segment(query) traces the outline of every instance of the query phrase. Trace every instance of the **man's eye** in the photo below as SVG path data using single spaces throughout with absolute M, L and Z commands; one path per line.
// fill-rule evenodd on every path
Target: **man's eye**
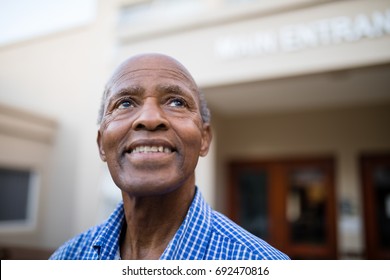
M 184 107 L 186 106 L 186 102 L 183 100 L 179 98 L 173 98 L 169 100 L 168 105 L 168 106 L 173 107 Z
M 123 109 L 127 108 L 134 107 L 134 102 L 130 100 L 123 100 L 118 103 L 118 107 L 119 109 Z

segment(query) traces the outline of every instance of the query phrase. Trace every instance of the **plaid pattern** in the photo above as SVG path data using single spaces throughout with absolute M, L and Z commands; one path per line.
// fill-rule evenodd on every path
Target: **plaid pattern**
M 251 234 L 233 222 L 223 215 L 213 210 L 204 200 L 197 188 L 195 196 L 185 219 L 180 227 L 160 258 L 162 260 L 233 260 L 290 259 L 285 254 L 277 250 L 261 239 Z M 67 259 L 98 260 L 119 259 L 119 242 L 122 225 L 125 219 L 124 215 L 123 202 L 121 202 L 113 213 L 105 223 L 94 227 L 67 242 L 58 249 L 49 259 Z

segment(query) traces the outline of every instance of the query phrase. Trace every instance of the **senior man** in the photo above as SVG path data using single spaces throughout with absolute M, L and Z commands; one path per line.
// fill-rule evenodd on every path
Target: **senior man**
M 211 208 L 204 200 L 195 183 L 195 169 L 199 156 L 206 156 L 212 139 L 209 111 L 205 100 L 191 75 L 182 64 L 170 57 L 160 54 L 142 54 L 128 59 L 119 66 L 109 81 L 103 96 L 99 120 L 100 126 L 97 137 L 98 146 L 101 159 L 106 162 L 114 182 L 121 189 L 123 200 L 105 223 L 94 227 L 65 243 L 52 255 L 51 259 L 185 259 L 203 260 L 208 259 L 288 259 L 288 257 L 259 238 L 251 234 Z

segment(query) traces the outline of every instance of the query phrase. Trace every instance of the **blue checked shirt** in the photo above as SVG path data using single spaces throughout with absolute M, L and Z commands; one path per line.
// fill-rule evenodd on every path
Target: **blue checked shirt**
M 161 256 L 160 260 L 255 260 L 288 259 L 288 256 L 274 248 L 264 241 L 248 232 L 236 224 L 220 213 L 213 210 L 204 200 L 198 189 L 196 189 L 196 193 L 185 219 Z M 125 220 L 124 213 L 123 202 L 121 202 L 113 213 L 105 223 L 94 227 L 70 240 L 60 247 L 49 259 L 64 259 L 99 260 L 120 259 L 119 249 L 120 245 L 119 243 L 122 226 Z

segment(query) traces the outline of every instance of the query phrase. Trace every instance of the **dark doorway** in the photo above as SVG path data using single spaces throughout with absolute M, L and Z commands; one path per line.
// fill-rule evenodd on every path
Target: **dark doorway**
M 362 180 L 365 223 L 366 251 L 366 255 L 367 259 L 390 259 L 390 154 L 385 155 L 366 155 L 362 156 L 360 161 L 361 167 Z
M 230 171 L 229 211 L 230 217 L 249 231 L 269 242 L 289 255 L 293 259 L 337 259 L 335 209 L 334 164 L 333 158 L 313 158 L 311 159 L 282 159 L 262 161 L 234 161 L 229 165 Z

